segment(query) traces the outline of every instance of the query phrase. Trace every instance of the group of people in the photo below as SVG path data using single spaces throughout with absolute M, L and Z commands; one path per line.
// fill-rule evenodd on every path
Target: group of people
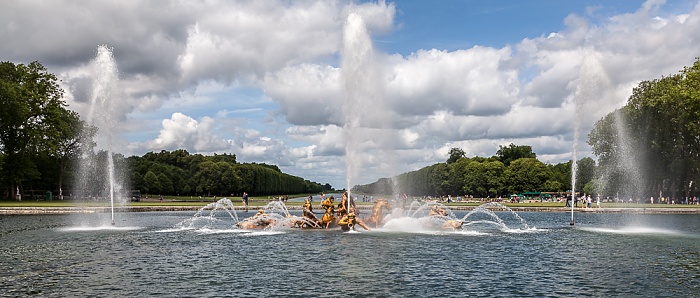
M 587 195 L 583 194 L 585 195 L 581 197 L 575 197 L 574 200 L 574 206 L 578 208 L 579 206 L 579 202 L 581 202 L 583 208 L 592 208 L 593 200 L 591 196 Z M 596 207 L 599 208 L 601 207 L 600 200 L 600 196 L 596 196 Z M 565 208 L 566 207 L 571 207 L 571 198 L 565 198 L 566 202 Z
M 664 197 L 660 197 L 660 198 L 656 200 L 656 203 L 661 204 L 679 204 L 692 205 L 696 205 L 700 204 L 700 200 L 696 197 L 685 197 L 685 199 L 680 198 L 680 200 L 669 198 Z M 654 204 L 655 200 L 653 196 L 651 197 L 650 198 L 650 204 Z

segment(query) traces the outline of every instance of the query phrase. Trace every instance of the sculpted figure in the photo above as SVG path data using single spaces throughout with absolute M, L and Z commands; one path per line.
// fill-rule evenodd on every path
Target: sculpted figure
M 303 206 L 303 211 L 302 216 L 307 219 L 314 224 L 313 225 L 312 227 L 317 228 L 319 228 L 321 224 L 321 221 L 314 215 L 313 211 L 313 207 L 309 199 L 306 199 Z M 300 227 L 308 226 L 310 224 L 308 223 L 302 223 Z
M 330 227 L 330 225 L 334 223 L 336 219 L 334 212 L 333 207 L 326 209 L 326 211 L 322 217 L 321 222 L 321 226 L 326 229 Z
M 358 219 L 354 213 L 350 213 L 345 216 L 339 220 L 338 224 L 341 228 L 344 231 L 348 231 L 355 228 L 354 227 L 355 225 L 359 225 L 365 229 L 366 230 L 370 230 L 368 226 Z
M 237 226 L 244 229 L 263 229 L 267 227 L 276 223 L 274 219 L 269 218 L 269 216 L 265 213 L 263 209 L 259 209 L 257 213 L 243 221 L 238 223 Z
M 386 199 L 380 199 L 375 202 L 372 210 L 372 214 L 370 216 L 368 220 L 367 218 L 368 223 L 374 225 L 375 228 L 382 224 L 383 218 L 383 214 L 382 210 L 385 209 L 389 212 L 391 211 L 391 207 L 389 203 Z

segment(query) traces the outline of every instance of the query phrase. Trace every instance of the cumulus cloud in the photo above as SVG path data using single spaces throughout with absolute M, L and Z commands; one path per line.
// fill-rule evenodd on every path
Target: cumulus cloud
M 330 65 L 303 64 L 286 68 L 274 73 L 269 73 L 265 77 L 262 85 L 265 92 L 280 104 L 280 111 L 289 123 L 295 125 L 314 125 L 331 124 L 342 125 L 343 121 L 342 114 L 342 102 L 343 94 L 341 90 L 340 73 L 339 69 Z
M 405 58 L 394 61 L 387 73 L 387 94 L 392 110 L 411 115 L 430 115 L 436 111 L 444 110 L 463 115 L 499 115 L 508 111 L 517 98 L 518 86 L 517 73 L 513 70 L 501 69 L 500 63 L 510 57 L 509 48 L 499 49 L 474 47 L 470 49 L 451 52 L 434 50 L 421 50 Z
M 173 113 L 170 119 L 166 119 L 162 121 L 162 128 L 158 136 L 146 145 L 148 149 L 157 151 L 162 150 L 173 150 L 183 148 L 190 148 L 198 152 L 215 152 L 227 147 L 227 143 L 219 136 L 214 131 L 214 120 L 208 117 L 204 117 L 199 121 L 181 113 Z

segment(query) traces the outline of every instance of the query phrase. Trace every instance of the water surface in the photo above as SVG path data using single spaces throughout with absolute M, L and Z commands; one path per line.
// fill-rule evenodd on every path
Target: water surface
M 79 215 L 29 215 L 0 217 L 0 288 L 3 296 L 79 297 L 134 296 L 305 296 L 310 297 L 359 296 L 407 297 L 446 296 L 450 297 L 593 296 L 697 297 L 700 290 L 700 215 L 684 215 L 576 214 L 576 227 L 569 227 L 569 213 L 519 213 L 530 228 L 520 230 L 521 222 L 506 213 L 497 213 L 510 228 L 505 229 L 491 224 L 471 224 L 461 232 L 384 229 L 346 233 L 338 231 L 294 229 L 250 232 L 230 229 L 226 218 L 208 228 L 182 229 L 177 224 L 192 216 L 193 212 L 157 212 L 153 213 L 118 213 L 116 228 L 97 224 L 109 214 Z

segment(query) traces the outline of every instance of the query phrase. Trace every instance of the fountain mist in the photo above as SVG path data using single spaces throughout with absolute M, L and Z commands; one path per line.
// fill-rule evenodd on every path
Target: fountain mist
M 118 96 L 118 72 L 116 63 L 111 50 L 105 44 L 97 47 L 97 54 L 91 64 L 92 77 L 93 83 L 89 109 L 87 117 L 87 123 L 97 128 L 97 140 L 98 146 L 107 150 L 106 158 L 94 154 L 92 146 L 87 146 L 82 153 L 79 169 L 76 193 L 79 198 L 98 198 L 109 197 L 111 206 L 111 220 L 114 225 L 114 211 L 115 193 L 119 195 L 125 183 L 115 177 L 115 166 L 112 153 L 112 148 L 114 129 L 117 122 L 117 116 L 115 112 L 114 101 Z
M 373 105 L 378 101 L 376 79 L 376 74 L 373 49 L 369 33 L 361 16 L 353 12 L 348 15 L 344 28 L 342 60 L 342 74 L 345 92 L 345 98 L 343 106 L 343 111 L 345 124 L 343 128 L 345 139 L 346 189 L 350 191 L 353 181 L 358 174 L 361 163 L 359 159 L 359 154 L 365 140 L 361 137 L 367 137 L 362 131 L 363 117 L 368 116 L 368 107 Z
M 643 193 L 642 181 L 644 181 L 643 177 L 643 173 L 638 160 L 638 154 L 643 148 L 634 147 L 632 139 L 627 130 L 622 110 L 618 110 L 613 113 L 613 118 L 617 147 L 620 149 L 614 153 L 618 156 L 615 157 L 616 168 L 623 173 L 624 181 L 622 191 L 623 196 L 627 196 L 640 198 Z
M 580 68 L 579 80 L 573 97 L 574 111 L 574 135 L 572 149 L 571 185 L 572 193 L 571 225 L 574 225 L 574 206 L 576 194 L 576 188 L 578 164 L 577 165 L 578 156 L 580 133 L 582 123 L 580 115 L 584 114 L 588 115 L 592 112 L 585 110 L 587 106 L 604 97 L 604 92 L 608 87 L 609 81 L 605 72 L 597 58 L 593 49 L 586 49 L 583 55 Z

